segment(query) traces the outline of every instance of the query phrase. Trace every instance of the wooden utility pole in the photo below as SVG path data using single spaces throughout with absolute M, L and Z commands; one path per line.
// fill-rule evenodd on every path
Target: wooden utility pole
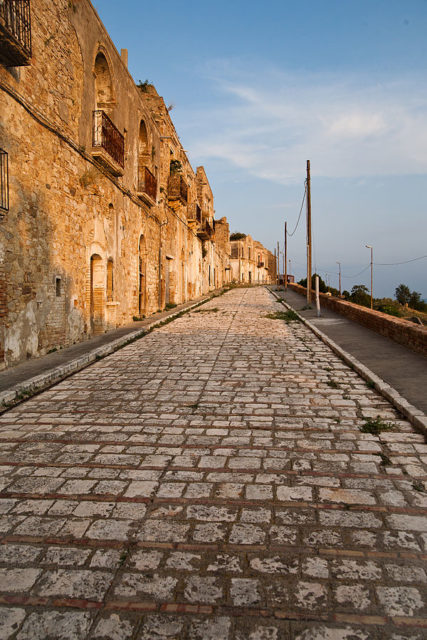
M 276 247 L 274 250 L 274 254 L 275 266 L 277 269 L 277 262 Z M 276 285 L 277 283 L 277 272 L 276 274 Z
M 312 260 L 312 249 L 311 226 L 311 193 L 310 170 L 310 160 L 307 160 L 307 303 L 310 304 L 311 302 L 311 282 Z
M 285 245 L 284 247 L 282 257 L 282 270 L 283 276 L 285 273 Z
M 285 281 L 284 285 L 286 291 L 287 287 L 287 223 L 285 220 L 284 246 L 284 277 Z
M 280 284 L 280 256 L 279 241 L 277 241 L 277 284 Z

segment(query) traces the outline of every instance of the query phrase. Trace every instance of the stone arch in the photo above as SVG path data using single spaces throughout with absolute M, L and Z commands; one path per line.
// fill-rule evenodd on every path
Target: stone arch
M 103 260 L 99 254 L 93 253 L 90 258 L 90 316 L 91 332 L 95 334 L 103 332 L 105 321 L 105 277 Z
M 146 241 L 145 237 L 142 233 L 139 238 L 138 251 L 138 311 L 140 316 L 145 314 L 147 301 L 146 300 Z
M 100 49 L 97 53 L 94 65 L 95 89 L 95 109 L 102 110 L 109 114 L 110 114 L 114 104 L 114 97 L 113 80 L 111 70 L 111 66 L 104 51 Z

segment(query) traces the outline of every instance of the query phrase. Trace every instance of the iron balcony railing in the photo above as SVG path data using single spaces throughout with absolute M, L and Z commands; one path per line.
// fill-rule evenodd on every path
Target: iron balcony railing
M 168 196 L 169 200 L 181 200 L 182 203 L 186 204 L 188 199 L 188 188 L 186 183 L 182 176 L 178 173 L 169 175 L 168 184 Z
M 93 112 L 94 116 L 93 137 L 93 147 L 102 147 L 118 165 L 123 168 L 124 166 L 124 137 L 119 131 L 108 116 L 103 110 L 96 110 Z
M 31 31 L 30 0 L 0 0 L 0 61 L 7 66 L 23 66 L 28 64 L 31 56 Z
M 138 193 L 144 193 L 148 195 L 153 201 L 156 201 L 157 195 L 157 179 L 146 166 L 138 166 Z

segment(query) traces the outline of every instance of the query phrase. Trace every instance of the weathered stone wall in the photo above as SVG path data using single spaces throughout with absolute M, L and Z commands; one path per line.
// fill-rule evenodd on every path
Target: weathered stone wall
M 427 355 L 427 328 L 415 325 L 409 321 L 399 318 L 346 301 L 321 293 L 319 293 L 321 305 L 349 318 L 354 321 L 417 352 Z M 299 285 L 289 283 L 288 287 L 302 295 L 306 296 L 306 288 Z M 315 303 L 315 293 L 312 291 L 312 299 Z
M 132 317 L 150 314 L 162 307 L 194 298 L 221 284 L 224 268 L 211 236 L 204 241 L 188 217 L 200 195 L 203 219 L 213 223 L 213 196 L 203 167 L 194 172 L 189 163 L 163 101 L 151 87 L 146 91 L 137 88 L 89 0 L 33 0 L 31 6 L 33 55 L 28 67 L 0 69 L 0 147 L 7 151 L 9 160 L 10 208 L 0 219 L 0 368 L 69 344 L 130 321 Z M 93 147 L 94 114 L 95 109 L 104 111 L 124 138 L 124 165 L 122 170 L 107 154 L 100 165 L 99 149 Z M 171 159 L 181 162 L 181 175 L 188 188 L 187 202 L 171 199 L 169 180 Z M 141 193 L 139 171 L 146 166 L 157 184 L 154 194 Z

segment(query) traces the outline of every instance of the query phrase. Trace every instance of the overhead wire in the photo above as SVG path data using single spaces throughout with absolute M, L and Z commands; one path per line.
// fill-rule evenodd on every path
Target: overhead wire
M 287 232 L 288 237 L 292 237 L 295 233 L 298 227 L 300 221 L 303 208 L 307 191 L 307 185 L 305 180 L 305 188 L 304 193 L 298 218 L 296 225 L 292 233 Z
M 427 258 L 427 255 L 423 255 L 425 256 L 422 256 L 405 261 L 392 263 L 373 263 L 374 265 L 379 266 L 393 266 L 397 265 L 406 264 L 419 260 L 426 258 Z

